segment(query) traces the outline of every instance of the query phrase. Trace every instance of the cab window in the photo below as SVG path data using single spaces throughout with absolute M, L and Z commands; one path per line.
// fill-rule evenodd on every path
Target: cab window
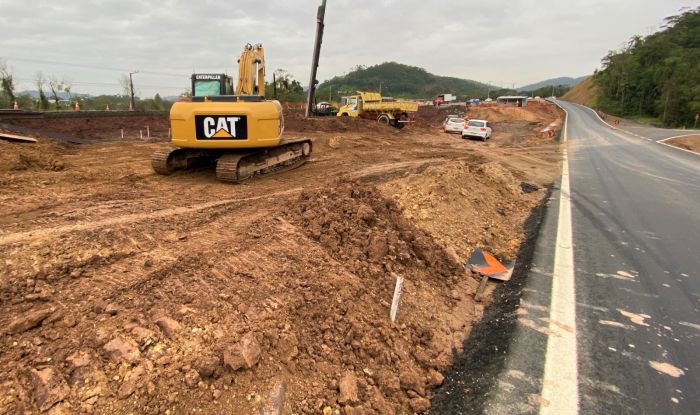
M 194 90 L 194 96 L 217 96 L 221 94 L 220 81 L 216 80 L 199 80 L 195 81 Z

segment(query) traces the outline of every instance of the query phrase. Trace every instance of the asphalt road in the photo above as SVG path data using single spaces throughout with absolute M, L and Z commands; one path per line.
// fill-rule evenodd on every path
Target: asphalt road
M 603 125 L 591 110 L 570 103 L 560 103 L 568 112 L 569 166 L 570 174 L 575 274 L 580 408 L 582 413 L 677 414 L 700 414 L 700 156 L 628 136 Z
M 592 110 L 571 103 L 559 102 L 568 112 L 567 168 L 554 189 L 535 250 L 532 268 L 528 275 L 513 335 L 504 352 L 506 356 L 480 410 L 489 414 L 515 413 L 566 414 L 700 414 L 700 155 L 682 151 L 615 130 L 601 122 Z M 572 301 L 560 301 L 569 294 Z
M 672 137 L 684 135 L 700 134 L 700 130 L 694 129 L 667 129 L 659 128 L 634 122 L 625 122 L 624 125 L 619 126 L 621 129 L 655 141 L 663 140 Z

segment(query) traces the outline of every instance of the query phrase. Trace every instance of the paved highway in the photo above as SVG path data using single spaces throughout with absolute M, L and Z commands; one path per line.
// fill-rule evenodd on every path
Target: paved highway
M 569 163 L 571 194 L 575 276 L 580 408 L 582 413 L 700 414 L 700 156 L 628 136 L 604 125 L 591 110 L 568 103 L 560 103 L 568 112 Z
M 600 414 L 700 414 L 700 155 L 682 151 L 615 130 L 604 124 L 592 110 L 570 103 L 558 102 L 568 112 L 567 147 L 568 160 L 564 162 L 563 175 L 550 201 L 517 317 L 514 335 L 508 346 L 505 359 L 482 408 L 485 413 Z

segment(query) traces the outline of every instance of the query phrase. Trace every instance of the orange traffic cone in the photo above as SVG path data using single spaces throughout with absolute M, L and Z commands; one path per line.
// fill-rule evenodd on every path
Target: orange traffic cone
M 79 102 L 76 102 L 75 105 L 74 110 L 76 111 L 80 111 L 80 107 Z
M 13 110 L 19 110 L 19 107 L 17 102 L 16 100 L 14 101 Z

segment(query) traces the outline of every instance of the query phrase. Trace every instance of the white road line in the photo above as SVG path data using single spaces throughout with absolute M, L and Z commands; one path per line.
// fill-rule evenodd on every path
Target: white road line
M 615 130 L 621 131 L 631 135 L 669 147 L 678 150 L 697 155 L 700 155 L 700 153 L 690 150 L 675 146 L 665 143 L 665 141 L 677 138 L 689 136 L 693 136 L 700 135 L 700 133 L 690 134 L 684 134 L 670 137 L 657 141 L 640 135 L 623 129 L 612 125 L 603 120 L 597 112 L 591 108 L 585 106 L 580 104 L 574 104 L 580 106 L 593 112 L 598 118 L 601 122 L 605 124 L 609 127 Z
M 693 134 L 684 134 L 670 137 L 657 141 L 661 143 L 675 138 L 678 138 L 690 136 L 700 136 L 700 132 L 697 132 Z
M 576 305 L 572 229 L 568 152 L 564 148 L 563 155 L 559 211 L 552 283 L 549 324 L 549 330 L 541 395 L 543 399 L 540 408 L 540 415 L 573 415 L 578 414 L 579 403 L 578 384 L 578 365 L 576 331 Z M 565 109 L 566 115 L 564 126 L 563 142 L 568 140 L 568 113 Z

